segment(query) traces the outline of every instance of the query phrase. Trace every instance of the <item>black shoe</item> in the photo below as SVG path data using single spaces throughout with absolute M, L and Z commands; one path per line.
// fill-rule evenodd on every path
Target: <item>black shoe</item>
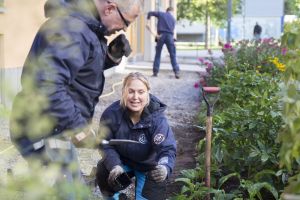
M 153 73 L 152 77 L 157 77 L 159 75 L 157 73 Z
M 175 78 L 178 79 L 180 78 L 179 73 L 177 71 L 175 74 Z

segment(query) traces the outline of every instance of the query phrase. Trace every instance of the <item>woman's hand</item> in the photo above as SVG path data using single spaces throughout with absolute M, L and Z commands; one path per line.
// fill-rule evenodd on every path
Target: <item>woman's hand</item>
M 157 182 L 162 182 L 167 178 L 168 170 L 167 172 L 167 167 L 164 165 L 157 165 L 154 170 L 150 171 L 149 174 L 151 179 Z
M 114 166 L 116 167 L 112 167 L 114 168 L 110 171 L 108 179 L 108 184 L 112 186 L 116 185 L 115 184 L 115 181 L 118 176 L 124 172 L 124 169 L 119 165 Z

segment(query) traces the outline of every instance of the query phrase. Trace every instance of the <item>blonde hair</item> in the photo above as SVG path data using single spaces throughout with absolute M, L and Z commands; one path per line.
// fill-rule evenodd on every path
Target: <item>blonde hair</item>
M 140 80 L 146 86 L 148 94 L 147 102 L 146 106 L 148 106 L 150 101 L 150 92 L 149 94 L 150 88 L 150 84 L 146 76 L 139 72 L 134 72 L 130 73 L 123 79 L 122 94 L 120 101 L 120 105 L 124 108 L 126 108 L 126 101 L 128 94 L 128 87 L 129 83 L 133 80 Z

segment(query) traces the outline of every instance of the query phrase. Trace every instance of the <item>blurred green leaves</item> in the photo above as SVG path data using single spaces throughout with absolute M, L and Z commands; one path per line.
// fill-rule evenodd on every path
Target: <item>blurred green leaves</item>
M 187 19 L 191 21 L 191 22 L 198 21 L 204 21 L 205 19 L 206 11 L 215 25 L 225 25 L 225 23 L 227 19 L 227 0 L 178 0 L 177 3 L 177 16 L 178 20 L 183 19 Z M 241 0 L 233 0 L 233 13 L 239 13 L 241 8 Z

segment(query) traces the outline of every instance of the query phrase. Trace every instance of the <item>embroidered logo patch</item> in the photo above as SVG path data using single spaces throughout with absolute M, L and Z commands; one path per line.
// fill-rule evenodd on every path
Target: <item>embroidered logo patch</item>
M 138 139 L 139 142 L 143 144 L 146 144 L 147 142 L 147 140 L 145 134 L 141 134 Z
M 159 133 L 160 134 L 156 134 L 153 140 L 156 145 L 157 143 L 157 145 L 161 143 L 165 140 L 165 136 L 163 134 Z

